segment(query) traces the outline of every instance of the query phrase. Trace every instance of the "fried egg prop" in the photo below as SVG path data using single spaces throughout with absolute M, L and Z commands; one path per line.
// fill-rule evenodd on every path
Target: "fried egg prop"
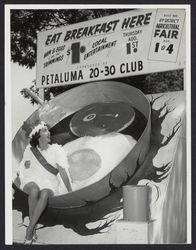
M 103 177 L 110 173 L 126 156 L 135 145 L 137 141 L 132 137 L 128 135 L 124 135 L 119 133 L 109 133 L 109 134 L 98 136 L 93 137 L 89 136 L 82 137 L 66 144 L 64 148 L 68 158 L 69 167 L 69 171 L 73 184 L 73 190 L 77 190 L 81 188 L 89 185 L 98 181 Z

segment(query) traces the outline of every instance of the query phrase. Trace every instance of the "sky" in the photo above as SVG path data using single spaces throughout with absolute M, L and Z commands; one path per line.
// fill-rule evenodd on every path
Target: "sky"
M 16 63 L 11 63 L 11 98 L 12 106 L 11 104 L 12 112 L 12 139 L 13 139 L 16 133 L 23 123 L 38 107 L 38 105 L 34 104 L 33 106 L 30 102 L 30 100 L 23 97 L 20 92 L 24 87 L 29 88 L 33 83 L 32 81 L 36 79 L 36 71 L 35 67 L 32 69 L 28 69 L 25 67 L 20 66 Z

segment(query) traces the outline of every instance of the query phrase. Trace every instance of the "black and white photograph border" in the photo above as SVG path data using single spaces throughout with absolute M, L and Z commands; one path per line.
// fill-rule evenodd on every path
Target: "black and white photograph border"
M 5 156 L 5 245 L 24 244 L 31 224 L 27 192 L 20 186 L 22 179 L 17 171 L 24 159 L 24 168 L 29 168 L 25 155 L 28 144 L 36 133 L 46 127 L 53 145 L 61 144 L 61 148 L 54 147 L 54 155 L 64 149 L 68 160 L 68 179 L 73 180 L 71 192 L 48 198 L 48 205 L 39 218 L 34 229 L 38 238 L 30 243 L 39 245 L 54 244 L 145 244 L 191 243 L 191 226 L 192 222 L 191 205 L 191 78 L 190 52 L 191 48 L 190 33 L 190 5 L 41 5 L 5 5 Z M 108 39 L 106 34 L 93 42 L 89 40 L 78 49 L 90 59 L 77 66 L 78 58 L 69 57 L 67 65 L 70 72 L 83 70 L 83 77 L 79 75 L 70 82 L 71 76 L 65 75 L 59 62 L 59 69 L 55 75 L 56 68 L 52 64 L 51 49 L 43 47 L 44 43 L 52 48 L 53 44 L 60 41 L 60 35 L 65 28 L 80 29 L 80 20 L 86 24 L 96 25 L 96 21 L 112 17 L 116 20 L 125 20 L 127 11 L 133 12 L 135 17 L 138 9 L 143 15 L 153 9 L 185 10 L 187 20 L 182 23 L 181 36 L 176 57 L 165 61 L 158 71 L 141 69 L 141 64 L 126 64 L 121 61 L 122 54 L 111 55 L 117 48 L 113 37 Z M 34 21 L 39 22 L 39 18 L 46 25 L 47 10 L 56 13 L 60 10 L 69 10 L 72 21 L 63 24 L 63 12 L 58 16 L 53 15 L 50 29 L 31 34 L 25 31 Z M 148 50 L 140 54 L 135 51 L 134 59 L 153 66 L 153 61 L 160 62 L 150 49 L 154 45 L 161 44 L 161 39 L 156 43 L 151 39 Z M 142 35 L 146 35 L 149 30 L 136 29 L 135 35 L 131 35 L 126 46 L 127 54 L 140 48 L 136 45 L 142 43 Z M 121 72 L 127 73 L 95 78 L 98 70 L 107 70 L 111 63 L 102 57 L 117 59 L 109 69 L 112 70 L 120 64 Z M 86 72 L 89 68 L 94 79 L 88 80 Z M 184 51 L 186 62 L 177 60 Z M 83 159 L 89 149 L 93 158 Z M 165 48 L 162 44 L 162 53 L 158 57 L 163 61 Z M 117 25 L 114 21 L 108 28 L 114 31 Z M 46 16 L 39 17 L 37 10 L 46 12 Z M 55 24 L 58 32 L 49 34 Z M 37 31 L 39 24 L 34 29 L 32 25 L 29 31 Z M 77 152 L 80 159 L 78 163 L 74 157 Z M 91 53 L 86 53 L 89 43 L 91 47 Z M 73 48 L 66 49 L 67 56 Z M 61 51 L 56 51 L 56 56 L 61 55 Z M 30 16 L 29 20 L 25 19 L 25 14 Z M 78 190 L 77 181 L 82 185 Z M 146 27 L 149 20 L 146 15 Z M 134 74 L 134 65 L 138 72 Z M 64 45 L 59 43 L 59 50 Z M 102 50 L 99 55 L 97 47 Z M 56 82 L 56 87 L 50 86 Z M 107 169 L 103 171 L 104 163 Z M 54 76 L 49 79 L 51 72 Z M 71 60 L 75 62 L 69 66 Z M 37 165 L 46 165 L 38 162 Z M 93 55 L 97 53 L 95 57 L 93 62 Z M 108 51 L 103 50 L 107 47 Z

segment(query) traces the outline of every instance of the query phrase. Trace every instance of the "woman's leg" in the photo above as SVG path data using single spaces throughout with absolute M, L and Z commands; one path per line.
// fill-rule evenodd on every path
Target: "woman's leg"
M 48 198 L 52 196 L 53 194 L 53 192 L 49 189 L 44 189 L 40 191 L 39 197 L 34 209 L 32 215 L 29 226 L 27 229 L 26 234 L 26 239 L 32 239 L 33 235 L 33 232 L 36 225 L 42 213 L 45 209 L 47 205 L 48 201 Z
M 39 196 L 39 192 L 40 190 L 36 183 L 32 182 L 31 182 L 27 184 L 26 184 L 23 189 L 28 195 L 28 199 L 29 211 L 29 219 L 31 220 L 33 213 L 33 212 L 38 201 Z

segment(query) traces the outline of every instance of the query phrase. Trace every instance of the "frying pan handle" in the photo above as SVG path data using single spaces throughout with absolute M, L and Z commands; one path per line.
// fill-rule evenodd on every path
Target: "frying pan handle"
M 29 94 L 36 102 L 42 106 L 44 103 L 44 101 L 36 95 L 30 90 L 27 88 L 22 89 Z

